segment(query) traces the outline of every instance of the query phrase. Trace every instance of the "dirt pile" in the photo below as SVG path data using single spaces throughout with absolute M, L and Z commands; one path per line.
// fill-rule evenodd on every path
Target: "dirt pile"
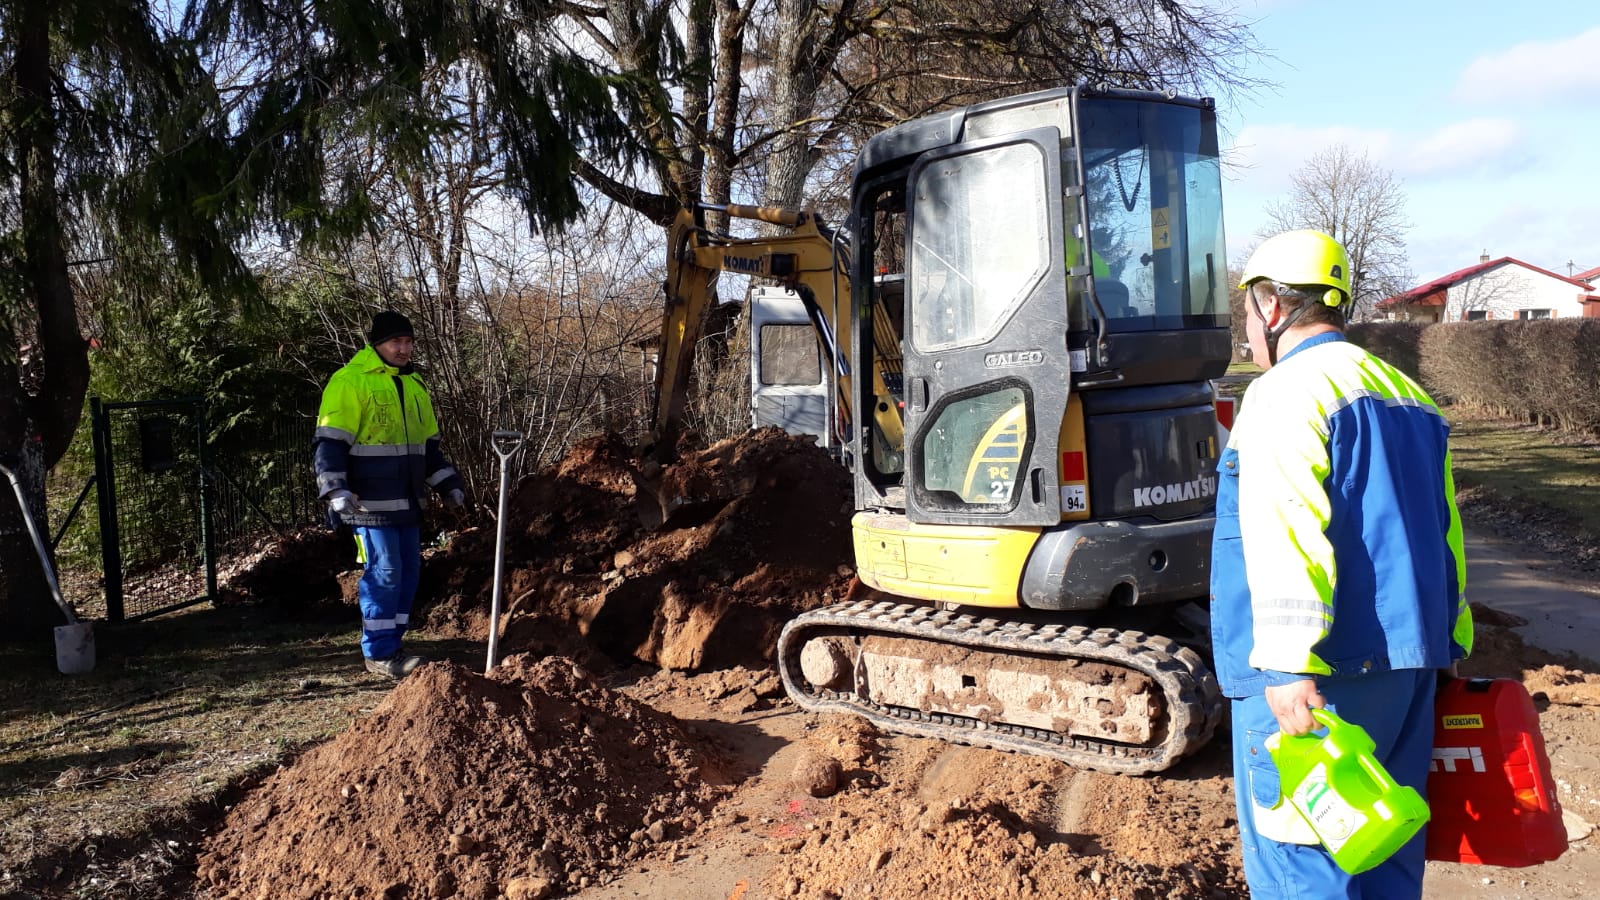
M 509 504 L 501 646 L 509 650 L 576 653 L 574 638 L 580 636 L 616 660 L 635 659 L 665 668 L 699 670 L 761 665 L 771 659 L 778 630 L 797 613 L 842 598 L 851 574 L 850 517 L 852 510 L 848 474 L 811 440 L 768 428 L 715 444 L 658 471 L 638 461 L 614 436 L 593 437 L 577 446 L 560 463 L 520 481 Z M 425 616 L 429 630 L 481 640 L 486 634 L 493 573 L 494 529 L 487 527 L 466 532 L 425 564 L 422 598 L 436 598 Z M 654 484 L 665 505 L 639 484 Z
M 314 605 L 337 605 L 342 601 L 338 573 L 356 566 L 354 545 L 348 538 L 323 526 L 315 526 L 261 539 L 249 548 L 235 550 L 219 568 L 218 577 L 222 603 L 248 602 L 271 603 L 292 610 Z
M 488 679 L 448 662 L 427 665 L 401 683 L 372 714 L 271 777 L 233 810 L 199 856 L 198 889 L 200 896 L 238 898 L 337 896 L 538 898 L 566 893 L 597 881 L 623 863 L 666 850 L 669 842 L 693 831 L 730 781 L 721 758 L 671 718 L 600 685 L 569 659 L 508 658 Z
M 831 798 L 798 802 L 773 825 L 765 848 L 781 857 L 763 880 L 764 896 L 814 899 L 865 896 L 891 900 L 1010 897 L 1108 898 L 1237 897 L 1246 893 L 1239 855 L 1227 736 L 1221 735 L 1200 753 L 1158 778 L 1130 778 L 1076 770 L 1056 762 L 925 742 L 884 741 L 863 721 L 830 715 L 808 738 L 807 766 L 817 755 L 838 760 L 845 773 L 845 788 Z M 1553 663 L 1558 657 L 1525 645 L 1512 629 L 1518 618 L 1476 603 L 1479 645 L 1463 674 L 1523 679 L 1530 690 L 1567 711 L 1545 714 L 1555 745 L 1566 746 L 1561 734 L 1593 735 L 1595 723 L 1581 711 L 1595 700 L 1600 677 Z M 1574 745 L 1593 746 L 1582 737 Z
M 1523 681 L 1525 687 L 1535 695 L 1541 694 L 1551 703 L 1572 706 L 1600 706 L 1600 674 L 1593 674 L 1550 663 L 1535 671 L 1529 671 Z
M 1053 761 L 919 741 L 880 759 L 871 739 L 857 745 L 826 728 L 810 740 L 817 753 L 836 753 L 854 783 L 832 800 L 795 806 L 788 821 L 778 824 L 767 847 L 785 856 L 763 882 L 770 896 L 803 898 L 872 897 L 894 900 L 931 897 L 978 900 L 997 897 L 1142 898 L 1243 896 L 1232 811 L 1223 753 L 1213 748 L 1166 779 L 1135 779 L 1075 770 Z

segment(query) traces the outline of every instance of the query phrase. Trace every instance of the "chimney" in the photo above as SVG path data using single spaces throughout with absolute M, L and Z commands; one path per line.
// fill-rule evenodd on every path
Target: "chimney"
M 1490 261 L 1490 257 L 1485 248 L 1481 254 L 1479 258 L 1479 263 L 1482 264 L 1486 263 Z

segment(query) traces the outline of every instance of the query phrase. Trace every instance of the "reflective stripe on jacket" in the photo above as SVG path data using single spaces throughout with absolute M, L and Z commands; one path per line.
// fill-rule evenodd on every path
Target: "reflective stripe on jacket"
M 1465 563 L 1447 439 L 1450 427 L 1426 392 L 1409 377 L 1333 332 L 1303 341 L 1249 388 L 1220 463 L 1212 568 L 1212 638 L 1219 682 L 1228 697 L 1252 696 L 1268 686 L 1308 675 L 1350 676 L 1392 669 L 1443 668 L 1470 652 L 1474 628 L 1464 593 Z
M 341 516 L 351 526 L 392 527 L 418 525 L 427 487 L 442 494 L 462 486 L 459 476 L 441 452 L 437 423 L 427 391 L 419 377 L 387 365 L 371 346 L 365 347 L 331 377 L 323 392 L 314 440 L 316 476 L 321 498 L 339 489 L 355 493 L 365 511 Z

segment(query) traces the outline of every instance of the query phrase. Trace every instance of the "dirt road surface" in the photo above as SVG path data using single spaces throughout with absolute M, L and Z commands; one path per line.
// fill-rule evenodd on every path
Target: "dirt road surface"
M 517 655 L 490 679 L 449 663 L 433 663 L 399 686 L 373 716 L 276 774 L 232 810 L 200 853 L 198 897 L 288 896 L 690 898 L 1195 898 L 1243 896 L 1226 742 L 1222 738 L 1161 776 L 1133 778 L 1078 770 L 1053 761 L 878 733 L 855 717 L 804 714 L 784 699 L 770 662 L 776 631 L 790 615 L 840 599 L 849 584 L 848 485 L 841 471 L 816 449 L 770 430 L 693 455 L 655 479 L 680 500 L 663 526 L 645 527 L 663 511 L 637 489 L 639 472 L 619 447 L 596 440 L 517 488 L 502 649 Z M 1463 673 L 1521 678 L 1536 695 L 1573 842 L 1561 860 L 1527 869 L 1430 864 L 1427 898 L 1578 898 L 1600 895 L 1600 858 L 1589 825 L 1600 813 L 1600 666 L 1582 657 L 1600 634 L 1600 598 L 1591 584 L 1564 576 L 1558 563 L 1476 534 L 1469 582 L 1479 620 L 1479 648 Z M 426 563 L 429 629 L 479 640 L 486 635 L 488 536 L 469 533 Z

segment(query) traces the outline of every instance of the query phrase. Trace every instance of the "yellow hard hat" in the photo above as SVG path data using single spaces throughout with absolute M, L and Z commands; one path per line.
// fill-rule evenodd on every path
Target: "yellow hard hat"
M 1269 279 L 1280 284 L 1295 286 L 1320 285 L 1337 289 L 1326 293 L 1322 301 L 1329 306 L 1341 306 L 1350 296 L 1350 263 L 1345 248 L 1331 236 L 1319 230 L 1303 229 L 1285 232 L 1268 239 L 1258 247 L 1247 262 L 1239 288 L 1245 288 L 1258 280 Z

